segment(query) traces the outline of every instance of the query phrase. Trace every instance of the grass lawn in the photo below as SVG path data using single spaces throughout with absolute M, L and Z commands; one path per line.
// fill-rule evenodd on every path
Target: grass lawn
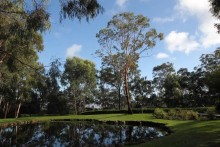
M 220 145 L 220 120 L 210 121 L 186 121 L 170 120 L 156 119 L 150 114 L 135 114 L 131 115 L 125 114 L 101 114 L 99 115 L 81 115 L 75 116 L 77 115 L 59 116 L 53 116 L 31 117 L 26 117 L 15 119 L 0 119 L 0 125 L 5 125 L 3 124 L 9 123 L 27 121 L 45 121 L 53 119 L 86 119 L 109 120 L 120 120 L 124 121 L 128 120 L 133 121 L 150 121 L 154 122 L 163 123 L 170 127 L 174 132 L 174 133 L 168 136 L 142 144 L 136 146 L 139 147 L 146 147 L 144 146 L 151 147 L 195 147 L 199 146 L 204 147 L 219 147 Z

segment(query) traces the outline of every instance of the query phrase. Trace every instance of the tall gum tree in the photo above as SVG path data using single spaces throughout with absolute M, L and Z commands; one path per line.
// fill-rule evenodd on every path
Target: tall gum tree
M 129 74 L 134 70 L 136 70 L 138 61 L 142 54 L 146 53 L 147 51 L 151 49 L 155 46 L 158 39 L 163 40 L 163 33 L 157 33 L 156 29 L 150 27 L 149 19 L 142 15 L 135 15 L 129 12 L 125 12 L 120 14 L 114 15 L 112 19 L 107 24 L 106 28 L 100 30 L 96 36 L 101 47 L 101 48 L 96 51 L 97 55 L 102 58 L 102 62 L 112 66 L 122 75 L 123 81 L 124 93 L 126 98 L 128 109 L 128 113 L 132 113 L 130 101 L 131 99 L 130 95 L 129 82 Z M 116 54 L 120 60 L 114 59 Z M 120 62 L 120 68 L 117 67 L 119 60 Z
M 69 93 L 71 98 L 73 111 L 76 113 L 74 114 L 78 114 L 79 111 L 83 111 L 85 107 L 86 103 L 86 99 L 87 101 L 91 95 L 93 89 L 95 89 L 96 83 L 96 73 L 95 64 L 92 62 L 91 61 L 82 59 L 77 57 L 72 57 L 74 58 L 67 58 L 66 62 L 64 66 L 64 71 L 62 81 L 63 85 L 65 85 Z
M 15 50 L 20 46 L 24 46 L 24 41 L 26 46 L 28 46 L 28 43 L 31 42 L 35 43 L 37 45 L 41 44 L 41 47 L 37 46 L 32 49 L 36 52 L 40 50 L 43 50 L 42 37 L 40 32 L 44 32 L 50 28 L 50 15 L 47 9 L 50 4 L 47 0 L 2 0 L 0 3 L 0 66 L 3 62 L 7 62 L 8 57 L 12 57 L 18 62 L 24 63 L 28 63 L 21 60 L 20 61 L 20 57 L 13 53 L 19 50 Z M 71 20 L 76 19 L 80 20 L 85 18 L 88 21 L 104 11 L 104 8 L 95 0 L 59 0 L 60 10 L 60 22 L 67 18 Z M 18 51 L 23 54 L 28 56 L 29 50 L 25 48 L 24 50 Z M 19 37 L 20 42 L 12 42 Z M 10 46 L 11 44 L 16 46 L 16 48 Z M 0 76 L 1 78 L 1 71 Z
M 17 79 L 18 83 L 22 83 L 25 78 L 29 77 L 29 72 L 25 71 L 33 69 L 39 71 L 40 69 L 38 65 L 38 57 L 37 52 L 44 50 L 43 42 L 43 38 L 41 33 L 47 31 L 50 27 L 50 15 L 47 9 L 50 4 L 48 0 L 1 0 L 0 3 L 0 107 L 8 106 L 9 102 L 7 101 L 7 97 L 11 97 L 10 100 L 13 96 L 5 94 L 8 92 L 3 92 L 3 89 L 8 89 L 8 91 L 13 91 L 8 81 L 11 81 L 11 77 L 15 75 L 19 75 Z M 99 4 L 97 0 L 59 0 L 60 12 L 60 20 L 61 22 L 65 19 L 76 20 L 86 19 L 88 21 L 104 11 L 103 7 Z M 21 103 L 26 96 L 23 94 L 25 96 L 19 96 L 18 101 L 19 99 L 18 106 L 16 117 L 18 116 Z M 26 94 L 26 93 L 30 93 L 29 88 L 23 88 L 22 92 Z M 9 104 L 15 106 L 16 100 L 17 99 L 13 99 Z M 16 88 L 21 88 L 25 86 L 20 86 Z

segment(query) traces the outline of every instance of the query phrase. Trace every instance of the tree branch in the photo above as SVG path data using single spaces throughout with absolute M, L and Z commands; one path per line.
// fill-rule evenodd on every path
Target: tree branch
M 40 69 L 35 67 L 34 67 L 17 58 L 17 57 L 6 51 L 0 50 L 0 52 L 2 52 L 12 57 L 19 62 L 24 65 L 31 68 L 32 69 L 36 70 L 37 71 Z

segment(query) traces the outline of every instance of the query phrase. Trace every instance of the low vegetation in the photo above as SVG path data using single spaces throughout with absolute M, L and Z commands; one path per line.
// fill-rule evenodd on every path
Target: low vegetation
M 179 110 L 171 109 L 167 111 L 169 112 L 167 112 L 160 108 L 156 108 L 154 112 L 154 116 L 157 118 L 163 119 L 176 120 L 198 120 L 199 118 L 198 112 L 196 112 L 192 110 Z

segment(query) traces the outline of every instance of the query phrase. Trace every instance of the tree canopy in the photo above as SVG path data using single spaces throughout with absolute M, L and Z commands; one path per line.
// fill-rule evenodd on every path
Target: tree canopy
M 130 92 L 128 83 L 129 79 L 128 74 L 136 70 L 138 60 L 143 53 L 148 50 L 153 48 L 156 44 L 156 40 L 159 39 L 161 40 L 163 38 L 163 34 L 158 32 L 153 28 L 149 28 L 150 26 L 149 19 L 141 14 L 136 16 L 132 13 L 125 13 L 114 15 L 112 19 L 108 23 L 106 28 L 100 30 L 96 36 L 101 47 L 100 49 L 96 51 L 97 55 L 102 58 L 103 63 L 110 65 L 119 73 L 121 74 L 123 79 L 124 91 L 127 102 L 128 108 L 128 113 L 132 113 L 131 109 L 130 100 Z M 117 66 L 119 62 L 120 67 Z
M 218 19 L 220 19 L 220 1 L 218 0 L 209 0 L 211 4 L 211 9 L 210 10 L 213 15 L 214 16 Z M 220 24 L 218 23 L 214 25 L 217 27 L 218 30 L 218 33 L 220 33 Z

